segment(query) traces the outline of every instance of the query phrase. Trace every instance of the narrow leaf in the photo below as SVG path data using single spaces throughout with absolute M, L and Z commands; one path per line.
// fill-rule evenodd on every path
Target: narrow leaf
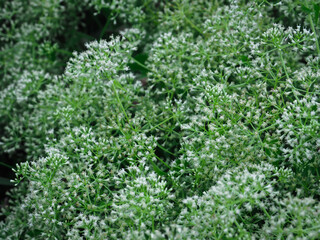
M 312 12 L 312 10 L 308 8 L 304 5 L 301 6 L 302 11 L 303 11 L 308 14 Z
M 151 163 L 155 172 L 159 175 L 164 176 L 167 174 L 161 170 L 151 159 L 150 161 Z
M 320 5 L 320 4 L 315 4 L 313 5 L 314 7 L 314 12 L 315 16 L 314 14 L 315 20 L 315 25 L 317 25 L 319 17 Z

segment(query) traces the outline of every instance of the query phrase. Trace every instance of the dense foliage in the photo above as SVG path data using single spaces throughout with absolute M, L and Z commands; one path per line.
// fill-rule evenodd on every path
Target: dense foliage
M 1 207 L 3 220 L 0 224 L 0 239 L 320 239 L 320 73 L 319 22 L 320 2 L 291 0 L 271 1 L 145 0 L 85 0 L 65 0 L 36 1 L 15 0 L 0 2 L 1 42 L 0 68 L 1 84 L 0 104 L 1 152 L 10 158 L 16 175 L 14 188 L 7 193 L 11 201 Z M 91 37 L 80 30 L 92 27 L 84 20 L 90 18 L 96 21 L 105 20 Z

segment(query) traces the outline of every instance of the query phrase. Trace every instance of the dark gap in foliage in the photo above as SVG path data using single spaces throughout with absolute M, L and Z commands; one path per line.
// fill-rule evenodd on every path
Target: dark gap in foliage
M 11 155 L 7 153 L 1 153 L 0 156 L 1 161 L 0 168 L 1 178 L 4 178 L 2 183 L 0 183 L 0 209 L 8 205 L 8 197 L 6 196 L 6 192 L 14 187 L 14 186 L 15 185 L 8 181 L 11 180 L 15 178 L 15 174 L 13 170 L 14 169 L 9 168 L 9 166 L 14 167 L 11 163 L 22 161 L 20 160 L 25 159 L 25 157 L 26 153 L 21 149 Z M 0 221 L 4 220 L 4 216 L 0 216 Z

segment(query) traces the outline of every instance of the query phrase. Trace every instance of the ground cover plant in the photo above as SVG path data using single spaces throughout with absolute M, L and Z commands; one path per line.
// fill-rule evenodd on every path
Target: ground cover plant
M 0 2 L 1 35 L 0 72 L 0 119 L 2 168 L 14 171 L 15 177 L 10 182 L 7 176 L 1 178 L 0 185 L 15 184 L 1 201 L 0 239 L 320 239 L 320 71 L 319 22 L 320 2 L 291 0 L 278 1 L 166 0 L 84 1 L 32 1 L 16 0 Z

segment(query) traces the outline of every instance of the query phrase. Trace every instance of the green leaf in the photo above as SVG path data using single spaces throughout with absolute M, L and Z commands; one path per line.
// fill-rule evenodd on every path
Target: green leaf
M 315 20 L 314 18 L 315 22 L 315 25 L 317 25 L 319 17 L 320 5 L 320 4 L 315 4 L 313 5 L 314 9 L 314 16 Z
M 139 53 L 141 54 L 138 54 L 133 57 L 137 62 L 130 64 L 129 63 L 130 70 L 135 72 L 137 71 L 144 75 L 146 75 L 148 71 L 147 69 L 137 63 L 138 62 L 143 63 L 141 64 L 145 64 L 146 61 L 148 57 L 148 55 L 144 53 Z
M 41 230 L 36 229 L 32 231 L 29 231 L 27 234 L 27 235 L 33 238 L 39 237 L 42 232 Z
M 0 177 L 0 185 L 7 186 L 14 186 L 14 183 L 10 182 L 10 179 L 6 178 Z
M 123 86 L 117 81 L 115 79 L 113 82 L 116 87 L 120 89 L 124 90 Z
M 243 63 L 248 65 L 250 61 L 248 57 L 249 56 L 243 55 L 241 55 L 240 58 Z
M 306 14 L 310 14 L 312 11 L 312 10 L 308 8 L 304 5 L 301 6 L 303 12 L 308 13 Z
M 151 159 L 150 161 L 151 163 L 155 172 L 159 175 L 163 176 L 168 175 L 160 169 Z

